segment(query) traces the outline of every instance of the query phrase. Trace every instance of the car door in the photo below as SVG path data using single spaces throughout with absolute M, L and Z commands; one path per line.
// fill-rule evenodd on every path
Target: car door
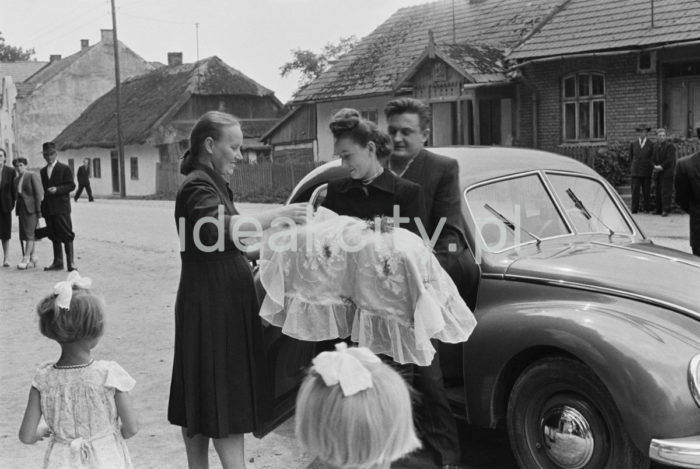
M 295 408 L 296 394 L 316 351 L 316 343 L 298 340 L 284 335 L 281 329 L 267 324 L 262 331 L 265 345 L 265 381 L 266 385 L 263 391 L 265 395 L 261 397 L 264 403 L 263 424 L 261 430 L 255 433 L 256 437 L 261 438 L 273 430 L 287 419 L 293 415 Z M 316 187 L 313 191 L 309 201 L 315 209 L 322 203 L 328 185 L 324 183 Z M 265 294 L 256 271 L 255 282 L 259 303 L 262 304 Z

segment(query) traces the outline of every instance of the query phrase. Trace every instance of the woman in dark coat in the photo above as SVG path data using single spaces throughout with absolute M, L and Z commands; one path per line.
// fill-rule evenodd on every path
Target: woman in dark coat
M 22 157 L 14 159 L 13 164 L 17 171 L 16 186 L 17 201 L 15 210 L 19 220 L 19 231 L 20 241 L 25 243 L 23 258 L 17 266 L 18 269 L 25 270 L 30 267 L 36 267 L 37 261 L 35 250 L 35 232 L 41 212 L 40 208 L 44 193 L 40 178 L 38 174 L 27 170 L 27 159 Z
M 395 213 L 408 220 L 402 222 L 400 227 L 408 229 L 416 234 L 421 235 L 416 219 L 425 222 L 425 205 L 421 187 L 414 183 L 400 178 L 384 167 L 393 149 L 392 141 L 389 135 L 379 130 L 375 123 L 360 117 L 360 113 L 353 109 L 341 109 L 333 117 L 329 126 L 335 139 L 334 152 L 341 160 L 342 166 L 348 169 L 351 174 L 347 177 L 329 182 L 326 197 L 322 205 L 340 214 L 371 220 L 379 216 L 394 217 Z
M 224 468 L 244 468 L 243 434 L 260 429 L 262 375 L 259 371 L 263 354 L 262 334 L 252 273 L 236 232 L 248 235 L 254 225 L 266 229 L 278 217 L 287 217 L 302 224 L 306 217 L 306 204 L 295 204 L 247 216 L 239 215 L 234 205 L 228 180 L 241 156 L 243 136 L 239 122 L 232 115 L 214 111 L 203 115 L 192 129 L 189 150 L 181 163 L 181 172 L 186 175 L 176 197 L 175 218 L 180 240 L 182 267 L 175 307 L 175 349 L 168 414 L 171 423 L 182 427 L 189 467 L 208 467 L 208 445 L 211 438 Z

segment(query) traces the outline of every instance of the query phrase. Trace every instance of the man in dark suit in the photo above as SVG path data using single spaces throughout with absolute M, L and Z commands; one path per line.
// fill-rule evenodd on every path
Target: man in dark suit
M 84 188 L 86 190 L 89 200 L 89 202 L 93 202 L 94 200 L 91 189 L 90 182 L 90 174 L 89 166 L 90 160 L 87 158 L 85 158 L 82 165 L 78 168 L 77 173 L 78 188 L 75 194 L 74 199 L 76 203 L 81 195 Z
M 53 262 L 43 270 L 62 270 L 64 266 L 63 262 L 62 243 L 65 247 L 66 259 L 66 267 L 68 271 L 77 270 L 74 261 L 73 243 L 75 236 L 72 226 L 70 199 L 70 192 L 75 189 L 73 174 L 69 166 L 63 164 L 57 160 L 57 154 L 54 142 L 45 142 L 42 147 L 42 154 L 47 163 L 40 171 L 42 185 L 44 190 L 44 197 L 41 204 L 42 215 L 46 222 L 48 236 L 53 244 Z
M 666 131 L 663 127 L 656 130 L 657 136 L 657 141 L 654 146 L 653 159 L 653 177 L 655 185 L 656 213 L 665 218 L 668 214 L 671 207 L 673 187 L 673 183 L 676 161 L 676 149 L 673 143 L 666 139 Z
M 633 214 L 640 210 L 640 190 L 642 194 L 642 211 L 650 211 L 650 190 L 653 167 L 653 145 L 647 138 L 647 133 L 651 130 L 650 126 L 642 124 L 635 129 L 638 133 L 638 138 L 633 141 L 630 146 L 630 154 L 631 164 L 630 173 L 631 177 L 632 205 L 631 210 Z
M 15 171 L 11 166 L 6 164 L 6 153 L 4 149 L 0 148 L 0 241 L 2 245 L 3 255 L 3 267 L 10 267 L 8 256 L 9 248 L 9 241 L 11 237 L 11 232 L 12 218 L 11 213 L 15 205 L 16 200 L 15 177 Z
M 680 207 L 690 215 L 690 245 L 694 255 L 700 256 L 700 151 L 694 154 L 681 159 L 677 162 L 674 181 L 676 201 Z M 700 139 L 700 121 L 695 122 L 695 131 Z
M 461 209 L 462 198 L 459 183 L 459 168 L 456 160 L 428 152 L 424 147 L 430 133 L 430 108 L 420 101 L 412 98 L 401 98 L 389 102 L 385 107 L 388 129 L 394 144 L 394 151 L 390 159 L 390 169 L 401 177 L 416 183 L 422 187 L 426 206 L 426 220 L 425 235 L 434 242 L 433 248 L 443 268 L 450 274 L 462 296 L 473 310 L 475 302 L 479 270 L 467 243 L 466 228 Z M 418 414 L 418 426 L 424 440 L 435 452 L 443 468 L 458 467 L 461 459 L 456 422 L 449 406 L 443 383 L 443 373 L 440 364 L 440 354 L 436 354 L 432 364 L 426 367 L 415 367 L 414 386 L 422 393 L 423 405 Z M 458 351 L 450 360 L 459 363 L 461 355 Z M 451 363 L 446 363 L 446 369 L 450 368 Z M 443 351 L 452 350 L 442 346 Z M 457 374 L 461 375 L 461 365 Z

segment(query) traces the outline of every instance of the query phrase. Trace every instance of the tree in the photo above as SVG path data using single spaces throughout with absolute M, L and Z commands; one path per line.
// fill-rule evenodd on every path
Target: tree
M 0 33 L 0 62 L 12 62 L 25 61 L 30 60 L 35 53 L 34 48 L 25 50 L 22 48 L 9 45 L 6 44 L 1 32 Z
M 300 72 L 299 86 L 302 88 L 306 86 L 323 72 L 341 56 L 353 49 L 359 41 L 354 35 L 348 37 L 342 38 L 335 44 L 331 43 L 327 43 L 319 53 L 315 53 L 309 50 L 295 49 L 291 50 L 293 59 L 280 67 L 281 76 L 285 77 L 294 71 Z

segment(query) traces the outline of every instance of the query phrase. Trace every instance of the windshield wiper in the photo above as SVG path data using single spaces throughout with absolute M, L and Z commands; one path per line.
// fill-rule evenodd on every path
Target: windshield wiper
M 576 195 L 571 188 L 566 190 L 566 193 L 573 202 L 575 206 L 583 215 L 588 221 L 593 217 L 605 227 L 609 232 L 609 236 L 613 236 L 615 233 L 610 227 L 597 216 L 589 212 L 583 203 Z
M 484 204 L 484 208 L 490 212 L 494 215 L 509 228 L 514 232 L 516 231 L 516 225 L 511 221 L 496 210 L 488 204 Z M 539 246 L 541 242 L 540 238 L 532 233 L 521 226 L 517 226 L 518 229 L 524 232 L 536 240 L 536 246 L 540 247 Z

